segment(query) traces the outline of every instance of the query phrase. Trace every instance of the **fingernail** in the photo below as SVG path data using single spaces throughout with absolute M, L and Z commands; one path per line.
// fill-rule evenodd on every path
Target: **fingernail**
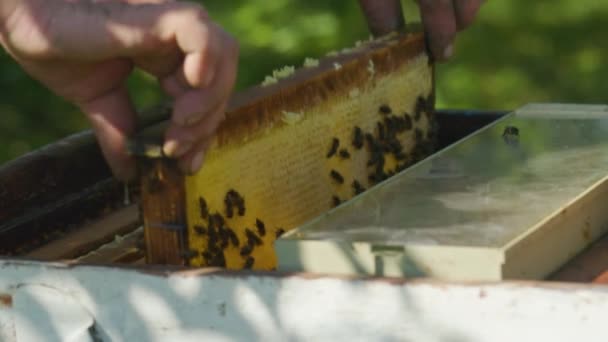
M 202 165 L 205 153 L 204 151 L 199 151 L 192 160 L 190 170 L 192 174 L 196 173 L 201 167 Z
M 185 154 L 192 147 L 192 143 L 187 141 L 182 142 L 180 143 L 174 140 L 170 140 L 164 144 L 163 149 L 164 154 L 170 157 L 179 157 Z
M 444 50 L 443 56 L 446 60 L 452 57 L 453 53 L 453 44 L 449 44 Z

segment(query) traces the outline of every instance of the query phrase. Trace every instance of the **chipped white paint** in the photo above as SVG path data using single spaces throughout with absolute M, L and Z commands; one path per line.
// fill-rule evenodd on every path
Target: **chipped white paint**
M 605 318 L 608 314 L 608 288 L 601 286 L 582 286 L 542 283 L 450 284 L 426 281 L 405 282 L 400 280 L 343 278 L 324 276 L 243 274 L 196 271 L 159 275 L 128 269 L 85 266 L 71 267 L 55 264 L 15 261 L 0 261 L 0 295 L 12 295 L 13 305 L 0 306 L 0 336 L 3 341 L 29 341 L 20 337 L 22 331 L 32 336 L 44 336 L 44 341 L 64 341 L 73 336 L 73 341 L 93 341 L 89 334 L 94 331 L 98 341 L 250 341 L 450 341 L 608 341 L 608 331 L 605 327 Z

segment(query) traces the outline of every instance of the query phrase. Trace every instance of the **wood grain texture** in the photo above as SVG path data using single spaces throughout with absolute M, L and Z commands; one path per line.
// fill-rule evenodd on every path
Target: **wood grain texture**
M 182 265 L 187 264 L 187 260 L 182 255 L 187 246 L 187 228 L 185 202 L 184 176 L 179 169 L 176 161 L 163 158 L 157 159 L 140 159 L 139 163 L 142 196 L 141 201 L 141 210 L 143 217 L 147 262 L 151 264 L 163 264 Z

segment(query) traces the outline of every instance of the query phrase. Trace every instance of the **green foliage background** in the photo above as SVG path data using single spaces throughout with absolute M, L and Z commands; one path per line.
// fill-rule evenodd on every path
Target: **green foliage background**
M 608 47 L 605 36 L 608 30 L 604 24 L 608 19 L 608 2 L 593 0 L 516 0 L 486 2 L 473 26 L 458 36 L 455 57 L 448 63 L 438 66 L 438 108 L 512 109 L 528 102 L 561 102 L 606 103 L 608 95 Z M 203 2 L 213 17 L 239 40 L 241 47 L 241 61 L 237 88 L 242 88 L 261 81 L 272 69 L 285 65 L 300 65 L 304 58 L 324 55 L 328 51 L 352 45 L 355 41 L 369 37 L 362 15 L 355 0 L 330 1 L 314 0 L 210 0 Z M 4 52 L 0 52 L 0 163 L 74 132 L 88 128 L 85 119 L 72 107 L 29 78 Z M 163 97 L 152 80 L 144 74 L 135 74 L 129 81 L 136 104 L 140 107 L 152 106 Z M 406 16 L 409 21 L 419 21 L 417 8 L 411 0 L 403 0 Z

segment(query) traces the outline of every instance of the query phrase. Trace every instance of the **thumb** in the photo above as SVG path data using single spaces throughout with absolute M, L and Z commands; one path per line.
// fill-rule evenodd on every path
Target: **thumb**
M 108 162 L 113 173 L 120 180 L 127 181 L 135 177 L 135 161 L 127 154 L 126 149 L 127 137 L 131 135 L 135 130 L 136 124 L 136 114 L 125 85 L 120 86 L 93 100 L 80 105 L 81 109 L 87 116 L 92 126 L 104 156 Z

